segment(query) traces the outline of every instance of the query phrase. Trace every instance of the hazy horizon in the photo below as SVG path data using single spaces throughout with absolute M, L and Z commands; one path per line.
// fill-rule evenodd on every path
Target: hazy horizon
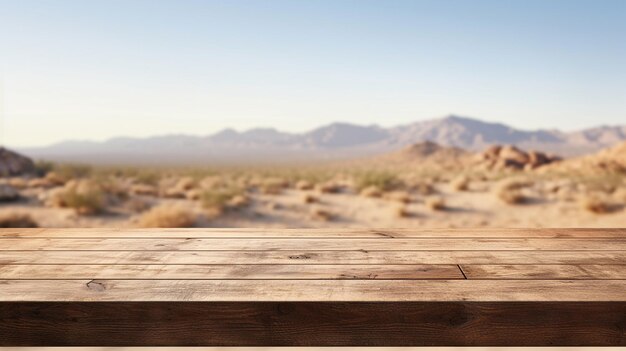
M 626 116 L 626 1 L 521 1 L 517 2 L 481 1 L 317 1 L 313 2 L 197 1 L 174 2 L 162 1 L 0 1 L 0 144 L 23 147 L 47 145 L 66 140 L 103 140 L 120 136 L 141 137 L 169 134 L 207 135 L 228 127 L 238 130 L 269 126 L 286 132 L 302 132 L 334 121 L 387 127 L 454 114 L 500 123 L 527 130 L 544 129 L 576 130 L 599 125 L 624 125 Z

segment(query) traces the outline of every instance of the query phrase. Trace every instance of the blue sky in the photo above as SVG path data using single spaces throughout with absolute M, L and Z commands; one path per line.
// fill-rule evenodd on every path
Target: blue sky
M 227 126 L 242 129 L 266 125 L 289 131 L 300 131 L 335 121 L 388 126 L 442 116 L 450 113 L 506 123 L 522 128 L 558 128 L 569 130 L 601 124 L 626 124 L 626 0 L 525 0 L 465 1 L 443 0 L 421 1 L 366 0 L 216 1 L 168 1 L 146 0 L 68 1 L 0 0 L 0 143 L 15 146 L 41 145 L 67 139 L 103 139 L 114 136 L 143 136 L 174 133 L 209 134 Z

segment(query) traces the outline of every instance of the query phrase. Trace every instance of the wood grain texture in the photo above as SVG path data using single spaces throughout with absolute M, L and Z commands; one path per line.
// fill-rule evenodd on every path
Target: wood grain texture
M 626 280 L 0 280 L 0 289 L 3 293 L 2 301 L 207 301 L 366 301 L 370 302 L 421 301 L 626 301 Z
M 0 237 L 11 238 L 63 238 L 159 238 L 329 238 L 333 239 L 354 238 L 470 238 L 626 238 L 626 229 L 622 228 L 535 228 L 531 229 L 519 228 L 458 228 L 452 229 L 438 228 L 422 228 L 418 229 L 396 228 L 362 229 L 340 228 L 274 229 L 250 228 L 162 228 L 158 229 L 126 228 L 28 228 L 20 229 L 0 228 Z
M 0 306 L 0 345 L 7 346 L 583 346 L 626 346 L 626 302 L 401 302 L 385 303 L 341 302 L 230 302 L 226 303 L 206 302 L 125 302 L 122 308 L 118 303 L 94 302 L 85 303 L 25 302 L 2 302 Z
M 626 260 L 626 251 L 457 251 L 327 251 L 305 250 L 299 251 L 281 250 L 279 251 L 0 251 L 0 264 L 116 264 L 278 264 L 335 264 L 340 265 L 363 264 L 395 265 L 408 264 L 518 264 L 584 264 L 588 265 L 599 264 L 624 264 Z
M 172 280 L 183 279 L 275 279 L 279 280 L 300 279 L 465 279 L 457 265 L 0 265 L 0 279 L 28 280 L 33 279 L 66 279 L 70 277 L 77 279 L 166 279 Z
M 588 250 L 599 251 L 626 251 L 626 239 L 603 239 L 559 238 L 535 239 L 516 238 L 510 239 L 478 238 L 471 239 L 461 238 L 448 238 L 356 239 L 351 238 L 342 240 L 330 239 L 243 239 L 239 238 L 227 239 L 206 238 L 170 239 L 157 238 L 153 239 L 139 238 L 121 239 L 99 238 L 28 238 L 1 238 L 0 243 L 0 250 L 78 250 L 101 251 L 109 250 L 168 251 L 191 250 L 237 250 L 260 251 L 301 250 L 309 249 L 338 251 L 353 250 L 378 251 L 435 250 L 484 250 L 488 251 L 509 250 L 559 250 L 584 251 Z
M 218 229 L 37 229 L 0 229 L 0 346 L 560 346 L 626 346 L 626 229 Z
M 626 265 L 462 265 L 461 268 L 468 279 L 491 279 L 495 280 L 510 279 L 531 279 L 535 280 L 544 279 L 552 280 L 559 279 L 577 279 L 586 280 L 609 279 L 626 279 Z

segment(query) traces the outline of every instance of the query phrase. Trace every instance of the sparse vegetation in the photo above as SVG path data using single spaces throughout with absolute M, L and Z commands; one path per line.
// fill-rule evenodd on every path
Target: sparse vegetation
M 312 219 L 326 222 L 331 221 L 337 216 L 328 210 L 318 206 L 315 207 L 313 207 L 310 211 L 310 215 Z
M 494 190 L 497 197 L 502 201 L 508 204 L 519 204 L 527 201 L 527 197 L 523 193 L 522 189 L 531 185 L 531 181 L 524 179 L 520 179 L 512 178 L 510 179 L 505 179 L 499 182 L 496 186 Z
M 63 207 L 73 208 L 78 214 L 87 215 L 92 215 L 101 212 L 105 209 L 105 194 L 100 185 L 90 180 L 74 180 L 67 183 L 63 191 L 58 193 L 59 199 L 58 198 L 59 204 Z
M 0 228 L 32 228 L 39 227 L 37 223 L 30 215 L 26 213 L 16 212 L 9 212 L 0 214 Z
M 434 195 L 426 198 L 424 204 L 425 202 L 426 207 L 434 211 L 440 211 L 445 209 L 446 207 L 445 199 L 443 197 Z
M 460 176 L 453 179 L 450 184 L 451 188 L 456 191 L 467 191 L 469 188 L 470 181 L 468 177 L 466 176 Z
M 590 212 L 598 214 L 604 214 L 612 212 L 614 208 L 614 206 L 611 202 L 606 195 L 598 194 L 596 193 L 583 196 L 580 201 L 582 208 Z
M 165 228 L 178 228 L 193 227 L 196 221 L 196 216 L 189 210 L 181 206 L 169 205 L 160 205 L 144 213 L 140 218 L 138 224 L 140 227 Z
M 401 180 L 394 174 L 390 172 L 380 172 L 371 171 L 367 172 L 360 173 L 355 176 L 355 187 L 360 191 L 365 188 L 374 186 L 383 191 L 387 191 L 394 190 L 400 188 L 403 184 Z

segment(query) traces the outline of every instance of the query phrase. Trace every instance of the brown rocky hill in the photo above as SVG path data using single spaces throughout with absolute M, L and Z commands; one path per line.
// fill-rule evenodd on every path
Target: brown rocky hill
M 594 154 L 576 158 L 569 159 L 549 168 L 550 170 L 563 171 L 571 171 L 581 173 L 622 173 L 626 174 L 626 142 L 621 143 L 609 148 L 604 149 Z
M 532 150 L 525 151 L 512 145 L 494 145 L 475 155 L 474 160 L 474 166 L 480 169 L 495 171 L 510 170 L 531 170 L 562 160 L 559 156 L 554 155 Z
M 35 173 L 35 167 L 34 163 L 31 159 L 27 157 L 10 150 L 0 146 L 0 176 L 16 176 Z

